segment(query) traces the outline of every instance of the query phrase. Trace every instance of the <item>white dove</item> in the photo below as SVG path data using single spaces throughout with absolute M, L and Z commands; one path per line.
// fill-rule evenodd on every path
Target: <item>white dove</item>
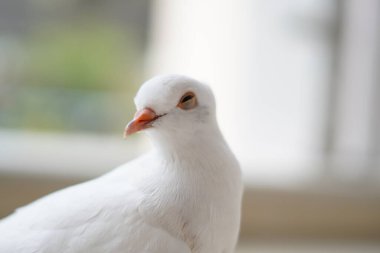
M 193 79 L 178 75 L 166 75 L 153 78 L 142 85 L 135 98 L 137 113 L 125 130 L 126 136 L 141 130 L 148 134 L 154 144 L 151 152 L 121 166 L 99 178 L 52 193 L 20 209 L 0 222 L 0 253 L 75 252 L 98 253 L 96 252 L 165 253 L 229 253 L 234 251 L 239 233 L 242 192 L 241 172 L 238 163 L 219 130 L 216 118 L 214 97 L 209 87 Z

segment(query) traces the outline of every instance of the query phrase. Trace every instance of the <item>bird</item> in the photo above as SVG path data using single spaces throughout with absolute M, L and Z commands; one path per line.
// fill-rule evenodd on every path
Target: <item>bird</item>
M 238 161 L 225 140 L 217 123 L 215 98 L 211 89 L 208 85 L 187 76 L 170 74 L 157 76 L 143 83 L 134 99 L 137 111 L 133 119 L 125 128 L 124 133 L 126 137 L 141 131 L 148 136 L 152 144 L 148 152 L 132 160 L 97 178 L 54 192 L 18 209 L 12 214 L 0 220 L 0 252 L 13 253 L 49 253 L 53 252 L 76 253 L 92 252 L 135 253 L 231 253 L 235 250 L 239 233 L 243 190 L 241 169 Z

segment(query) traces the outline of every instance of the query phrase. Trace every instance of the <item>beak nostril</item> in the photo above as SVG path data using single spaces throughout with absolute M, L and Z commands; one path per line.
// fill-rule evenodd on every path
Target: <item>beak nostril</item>
M 137 111 L 134 117 L 134 120 L 139 121 L 148 121 L 156 117 L 156 113 L 151 109 L 150 108 L 147 108 Z

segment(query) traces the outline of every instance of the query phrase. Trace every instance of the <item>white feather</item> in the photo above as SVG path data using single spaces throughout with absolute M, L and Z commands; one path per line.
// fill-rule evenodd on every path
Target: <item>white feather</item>
M 216 122 L 214 97 L 208 87 L 190 78 L 172 75 L 154 78 L 143 85 L 137 95 L 135 101 L 138 109 L 148 107 L 165 116 L 158 119 L 147 132 L 156 146 L 151 152 L 132 161 L 97 179 L 58 191 L 19 209 L 13 214 L 0 222 L 0 252 L 12 253 L 41 252 L 84 252 L 183 253 L 230 253 L 234 251 L 239 229 L 242 189 L 240 169 L 238 163 L 222 137 Z M 190 90 L 196 94 L 199 105 L 190 111 L 183 111 L 176 107 L 180 96 Z

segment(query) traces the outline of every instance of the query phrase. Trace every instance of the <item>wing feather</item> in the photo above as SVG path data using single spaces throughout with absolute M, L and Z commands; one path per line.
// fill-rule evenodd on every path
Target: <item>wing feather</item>
M 69 253 L 76 252 L 151 252 L 164 253 L 173 252 L 191 252 L 184 242 L 173 237 L 163 229 L 149 225 L 138 212 L 138 208 L 145 195 L 140 191 L 120 181 L 112 184 L 105 180 L 94 180 L 82 184 L 67 188 L 49 195 L 17 210 L 15 213 L 0 222 L 0 252 L 16 253 L 45 252 L 65 252 Z

